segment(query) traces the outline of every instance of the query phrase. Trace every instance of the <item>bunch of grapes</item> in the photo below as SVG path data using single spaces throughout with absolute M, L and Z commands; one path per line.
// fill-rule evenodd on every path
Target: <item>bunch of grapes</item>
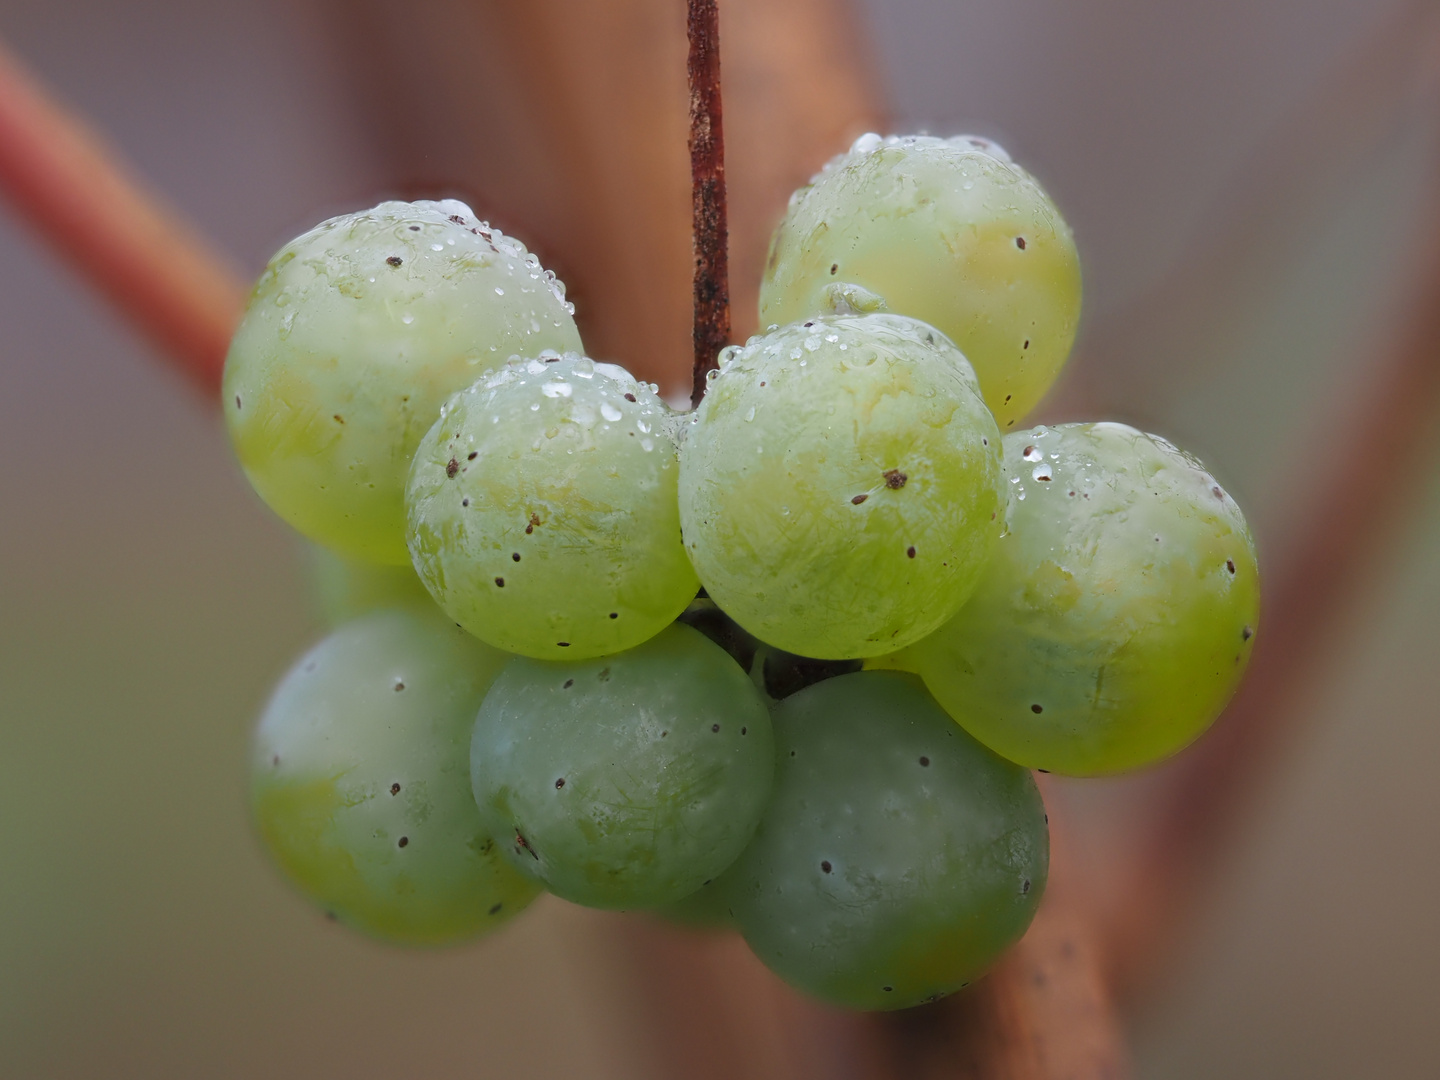
M 773 239 L 759 302 L 765 332 L 722 352 L 699 407 L 680 413 L 621 367 L 586 358 L 562 285 L 521 246 L 456 202 L 392 203 L 326 222 L 283 248 L 259 280 L 227 361 L 223 394 L 231 437 L 246 474 L 271 508 L 324 549 L 319 573 L 336 628 L 283 678 L 260 722 L 251 769 L 258 831 L 286 873 L 337 919 L 391 941 L 439 945 L 493 930 L 545 889 L 575 903 L 733 926 L 783 979 L 821 998 L 859 1009 L 908 1007 L 964 987 L 1025 931 L 1045 890 L 1048 821 L 1030 769 L 1089 776 L 1139 767 L 1182 749 L 1211 723 L 1239 681 L 1254 637 L 1258 594 L 1254 546 L 1239 508 L 1197 461 L 1161 439 L 1113 422 L 1016 429 L 1067 359 L 1080 311 L 1080 270 L 1071 232 L 1037 182 L 987 139 L 865 136 L 796 194 Z

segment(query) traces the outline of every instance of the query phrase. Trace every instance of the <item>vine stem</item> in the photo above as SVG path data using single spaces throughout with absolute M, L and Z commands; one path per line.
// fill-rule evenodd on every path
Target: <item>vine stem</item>
M 0 191 L 19 216 L 60 253 L 171 359 L 193 385 L 213 401 L 218 394 L 225 354 L 244 305 L 245 288 L 229 263 L 189 228 L 175 210 L 131 178 L 108 147 L 84 124 L 52 100 L 10 51 L 0 46 Z
M 1318 482 L 1272 562 L 1289 570 L 1266 599 L 1266 632 L 1247 686 L 1216 733 L 1177 762 L 1167 788 L 1151 794 L 1140 849 L 1121 852 L 1115 874 L 1125 900 L 1098 914 L 1088 896 L 1076 896 L 1080 868 L 1058 858 L 1047 899 L 1030 934 L 991 977 L 964 995 L 912 1015 L 862 1022 L 832 1015 L 784 990 L 732 939 L 704 947 L 664 941 L 665 932 L 629 920 L 616 938 L 669 980 L 650 983 L 657 999 L 646 1030 L 677 1036 L 674 1075 L 697 1075 L 687 1019 L 719 1059 L 744 1051 L 765 1021 L 774 1028 L 758 1058 L 800 1047 L 765 1076 L 800 1077 L 811 1062 L 824 1060 L 826 1075 L 924 1076 L 1059 1077 L 1115 1075 L 1119 1037 L 1098 972 L 1109 970 L 1123 991 L 1143 982 L 1193 897 L 1205 869 L 1233 828 L 1237 790 L 1272 766 L 1287 726 L 1300 720 L 1286 704 L 1354 584 L 1339 570 L 1375 554 L 1402 506 L 1401 472 L 1373 463 L 1396 446 L 1372 434 L 1389 430 L 1405 447 L 1418 445 L 1440 398 L 1440 306 L 1440 236 L 1438 232 L 1433 267 L 1390 365 L 1376 366 L 1367 405 L 1352 405 L 1360 435 L 1335 447 L 1342 459 L 1332 469 L 1311 469 Z M 243 288 L 229 266 L 160 200 L 135 182 L 86 126 L 52 101 L 14 59 L 0 47 L 0 192 L 20 216 L 149 335 L 190 381 L 212 395 L 243 299 Z M 692 171 L 695 233 L 695 402 L 728 336 L 727 235 L 715 1 L 689 0 Z M 717 996 L 741 1019 L 731 1026 L 695 1020 Z M 805 88 L 814 86 L 813 59 L 781 65 Z M 1037 1022 L 1087 1043 L 1036 1039 Z M 747 11 L 773 13 L 773 5 L 737 6 L 731 17 L 744 30 Z M 754 41 L 793 43 L 799 35 L 767 33 Z M 788 100 L 820 113 L 827 102 L 797 97 Z M 717 1069 L 716 1076 L 747 1075 L 743 1068 Z M 1072 996 L 1057 1007 L 1056 990 Z
M 689 47 L 687 69 L 690 98 L 688 142 L 691 166 L 694 269 L 693 286 L 694 297 L 692 406 L 698 406 L 704 395 L 708 371 L 718 368 L 718 353 L 728 342 L 730 327 L 728 264 L 728 226 L 720 75 L 718 0 L 688 0 L 687 33 Z

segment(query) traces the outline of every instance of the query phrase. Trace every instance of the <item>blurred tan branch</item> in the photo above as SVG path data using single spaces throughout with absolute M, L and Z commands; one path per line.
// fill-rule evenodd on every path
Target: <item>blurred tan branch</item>
M 1315 442 L 1290 480 L 1287 514 L 1264 551 L 1262 622 L 1249 672 L 1225 714 L 1200 742 L 1151 774 L 1137 778 L 1132 821 L 1142 824 L 1093 838 L 1087 877 L 1096 896 L 1108 972 L 1119 995 L 1131 997 L 1160 974 L 1229 842 L 1302 724 L 1294 704 L 1360 589 L 1369 579 L 1405 518 L 1411 478 L 1393 465 L 1401 446 L 1411 453 L 1429 438 L 1440 403 L 1440 190 L 1435 190 L 1417 227 L 1420 255 L 1384 324 L 1392 328 L 1375 355 L 1363 360 L 1364 379 L 1323 403 L 1325 437 Z M 1402 8 L 1338 65 L 1329 78 L 1235 176 L 1216 222 L 1185 261 L 1148 296 L 1099 327 L 1086 346 L 1090 355 L 1111 354 L 1111 374 L 1144 391 L 1146 366 L 1154 367 L 1155 342 L 1162 342 L 1198 380 L 1207 369 L 1207 352 L 1235 331 L 1213 328 L 1216 313 L 1259 302 L 1258 282 L 1268 279 L 1330 200 L 1345 198 L 1355 173 L 1372 167 L 1384 144 L 1415 118 L 1432 130 L 1440 116 L 1440 8 L 1418 1 Z M 1431 154 L 1429 180 L 1440 183 L 1440 163 Z
M 769 975 L 735 937 L 698 937 L 630 918 L 612 943 L 648 1006 L 634 1033 L 654 1046 L 659 1075 L 694 1077 L 961 1077 L 1020 1080 L 1123 1076 L 1127 1065 L 1111 993 L 1147 975 L 1243 806 L 1242 793 L 1265 773 L 1294 718 L 1287 705 L 1358 579 L 1351 569 L 1375 557 L 1400 514 L 1403 479 L 1381 432 L 1413 442 L 1429 427 L 1440 385 L 1440 204 L 1429 259 L 1390 357 L 1372 371 L 1364 402 L 1347 404 L 1358 421 L 1309 472 L 1313 482 L 1281 546 L 1269 553 L 1265 620 L 1250 678 L 1218 729 L 1150 784 L 1138 845 L 1112 851 L 1104 866 L 1118 885 L 1102 892 L 1082 863 L 1072 821 L 1058 821 L 1050 889 L 1033 930 L 989 978 L 967 994 L 901 1016 L 849 1017 L 803 1000 Z M 402 181 L 468 185 L 501 226 L 528 238 L 572 286 L 589 348 L 673 389 L 684 384 L 690 357 L 690 245 L 686 157 L 683 5 L 663 0 L 618 0 L 606 5 L 446 0 L 417 8 L 394 0 L 337 0 L 378 140 L 412 167 Z M 11 58 L 0 52 L 0 188 L 25 218 L 148 333 L 191 381 L 212 394 L 243 294 L 233 272 L 164 206 L 129 179 L 91 133 L 47 98 Z M 722 14 L 736 334 L 753 329 L 755 294 L 770 228 L 788 193 L 852 136 L 883 121 L 873 74 L 844 0 L 728 0 Z M 1359 66 L 1366 93 L 1337 95 L 1347 126 L 1362 126 L 1398 94 L 1432 96 L 1437 19 L 1417 6 Z M 1224 281 L 1214 254 L 1187 271 Z M 1170 312 L 1171 329 L 1196 315 Z M 1251 216 L 1267 213 L 1257 192 Z M 1302 129 L 1301 144 L 1324 128 Z
M 221 371 L 231 336 L 242 309 L 245 290 L 236 271 L 159 197 L 145 188 L 89 128 L 53 100 L 7 49 L 0 48 L 0 189 L 15 211 L 143 332 L 192 383 L 211 400 L 218 394 Z

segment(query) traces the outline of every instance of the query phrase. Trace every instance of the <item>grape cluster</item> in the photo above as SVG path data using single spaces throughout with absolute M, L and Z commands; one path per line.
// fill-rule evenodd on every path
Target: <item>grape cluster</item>
M 1258 619 L 1255 550 L 1240 510 L 1200 463 L 1161 439 L 1114 422 L 1014 429 L 1054 380 L 1073 342 L 1080 304 L 1079 264 L 1070 231 L 1039 184 L 987 139 L 865 136 L 795 194 L 772 242 L 759 305 L 766 332 L 722 351 L 699 408 L 682 414 L 620 367 L 586 358 L 561 284 L 522 246 L 454 202 L 391 203 L 326 222 L 283 248 L 260 279 L 227 361 L 223 401 L 236 454 L 263 500 L 319 546 L 317 573 L 335 629 L 282 680 L 260 722 L 252 764 L 254 817 L 276 861 L 335 918 L 387 940 L 437 945 L 495 928 L 544 889 L 576 903 L 734 927 L 781 977 L 818 997 L 861 1010 L 908 1007 L 966 986 L 1026 930 L 1045 889 L 1048 823 L 1030 768 L 1087 776 L 1140 767 L 1183 748 L 1216 717 L 1244 671 Z

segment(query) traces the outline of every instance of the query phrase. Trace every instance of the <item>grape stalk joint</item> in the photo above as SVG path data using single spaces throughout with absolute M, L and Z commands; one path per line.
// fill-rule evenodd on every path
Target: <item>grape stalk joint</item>
M 233 448 L 260 498 L 317 547 L 315 573 L 334 628 L 280 682 L 255 733 L 251 793 L 257 829 L 283 873 L 335 920 L 388 942 L 439 947 L 493 931 L 546 889 L 572 902 L 737 931 L 781 978 L 817 998 L 855 1009 L 898 1009 L 936 999 L 972 982 L 1024 933 L 1045 891 L 1048 821 L 1030 769 L 1088 777 L 1139 768 L 1181 750 L 1211 724 L 1242 678 L 1259 619 L 1254 545 L 1240 509 L 1199 462 L 1162 439 L 1114 422 L 1022 426 L 1068 358 L 1079 317 L 1082 279 L 1072 233 L 1042 187 L 989 139 L 864 136 L 795 193 L 772 241 L 760 294 L 761 334 L 722 351 L 697 409 L 679 413 L 621 366 L 588 359 L 563 287 L 524 247 L 456 202 L 392 202 L 327 221 L 282 248 L 259 279 L 227 359 L 222 393 Z

